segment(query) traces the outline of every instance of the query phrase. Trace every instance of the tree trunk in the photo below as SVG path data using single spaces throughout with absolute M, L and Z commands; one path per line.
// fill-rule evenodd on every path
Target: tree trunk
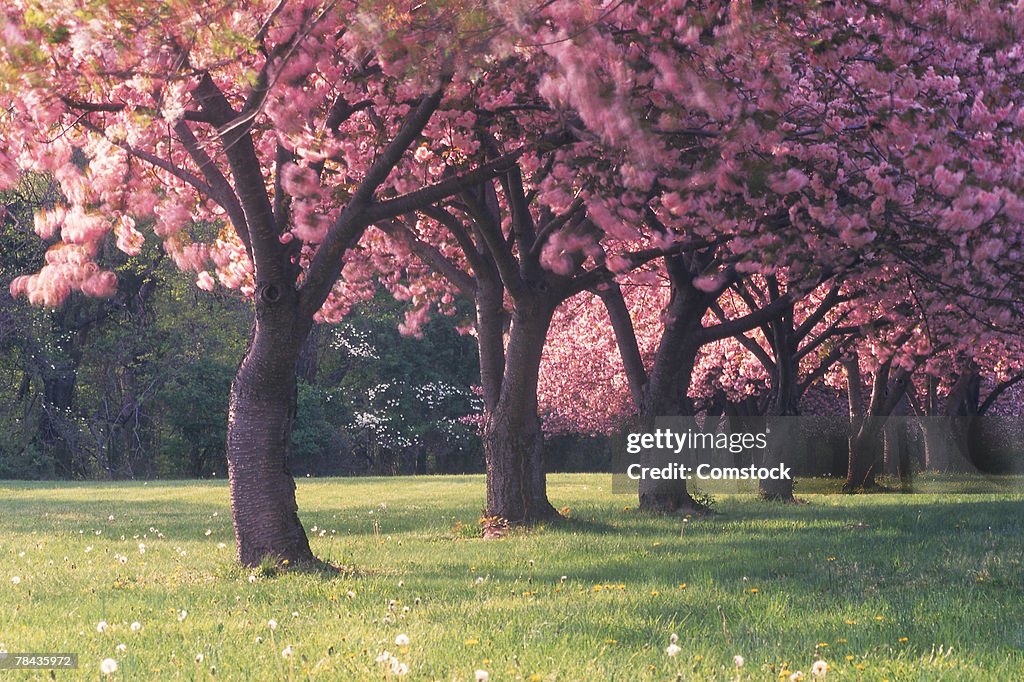
M 692 343 L 681 343 L 674 353 L 665 353 L 677 362 L 670 372 L 659 375 L 657 361 L 647 386 L 645 398 L 641 413 L 641 422 L 653 425 L 655 417 L 676 415 L 686 417 L 694 417 L 694 409 L 686 393 L 689 387 L 699 347 Z M 707 513 L 709 508 L 697 502 L 691 495 L 684 480 L 659 480 L 644 478 L 639 481 L 639 506 L 640 510 L 663 514 Z M 641 453 L 640 463 L 643 467 L 663 465 L 662 458 L 655 453 L 646 450 Z M 685 333 L 680 333 L 675 330 L 666 330 L 662 340 L 678 335 L 685 339 Z
M 846 493 L 861 490 L 868 490 L 877 486 L 876 478 L 880 460 L 880 428 L 873 425 L 862 423 L 860 427 L 855 429 L 850 437 L 849 444 L 849 455 L 847 471 L 847 478 L 843 489 Z M 860 420 L 873 420 L 869 417 Z
M 312 561 L 313 557 L 306 535 L 297 515 L 294 480 L 288 468 L 291 432 L 297 404 L 295 370 L 299 351 L 309 327 L 296 322 L 296 306 L 290 301 L 277 300 L 286 297 L 276 290 L 260 295 L 273 301 L 258 300 L 256 318 L 247 351 L 232 384 L 229 413 L 227 451 L 231 503 L 239 562 L 252 567 L 268 557 L 276 561 L 287 560 L 292 564 Z
M 787 458 L 787 453 L 802 453 L 805 449 L 799 441 L 801 434 L 796 415 L 785 414 L 779 419 L 770 419 L 766 422 L 770 428 L 770 432 L 766 434 L 767 443 L 762 460 L 761 466 L 771 468 L 780 465 L 791 465 L 796 464 L 791 458 Z M 759 479 L 758 486 L 759 497 L 770 501 L 795 502 L 793 479 L 767 479 Z
M 485 407 L 483 439 L 487 470 L 487 516 L 500 518 L 513 525 L 526 525 L 558 516 L 557 512 L 547 499 L 545 474 L 542 455 L 543 439 L 537 405 L 537 384 L 542 353 L 554 308 L 539 301 L 519 302 L 515 306 L 500 390 L 493 405 Z M 493 394 L 492 387 L 485 386 L 484 394 Z

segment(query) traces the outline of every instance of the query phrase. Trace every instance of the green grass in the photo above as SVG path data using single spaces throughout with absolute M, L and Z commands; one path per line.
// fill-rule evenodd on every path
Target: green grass
M 1024 495 L 805 495 L 806 505 L 778 506 L 746 496 L 718 496 L 715 517 L 685 521 L 638 514 L 633 497 L 610 494 L 610 476 L 560 475 L 550 477 L 549 494 L 556 507 L 568 506 L 568 520 L 492 542 L 476 538 L 476 523 L 484 500 L 482 477 L 299 480 L 300 511 L 317 555 L 350 570 L 337 577 L 291 570 L 261 577 L 235 566 L 226 486 L 219 482 L 80 484 L 0 483 L 0 640 L 10 652 L 60 651 L 80 654 L 79 671 L 57 673 L 58 679 L 98 679 L 100 660 L 112 656 L 120 666 L 113 679 L 388 680 L 377 655 L 387 649 L 410 667 L 409 680 L 472 680 L 476 669 L 488 669 L 491 680 L 778 680 L 783 670 L 806 672 L 818 657 L 829 662 L 828 680 L 1024 680 Z M 681 653 L 672 659 L 664 653 L 672 633 L 678 633 Z M 2 672 L 3 679 L 40 679 L 46 673 Z M 407 648 L 394 645 L 399 634 L 410 637 Z M 732 664 L 736 653 L 746 657 L 741 671 Z M 286 661 L 280 653 L 289 644 L 296 655 Z

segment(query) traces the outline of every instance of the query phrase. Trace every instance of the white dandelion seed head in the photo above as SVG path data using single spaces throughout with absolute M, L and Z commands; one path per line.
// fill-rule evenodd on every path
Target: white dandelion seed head
M 109 515 L 107 520 L 109 521 L 113 521 L 115 520 L 115 516 L 111 514 L 112 515 Z
M 299 616 L 299 612 L 295 611 L 294 610 L 291 614 L 293 618 L 297 618 Z
M 378 654 L 375 659 L 375 662 L 380 663 L 389 661 L 393 657 L 389 651 L 385 650 Z
M 105 675 L 109 676 L 118 670 L 118 665 L 115 659 L 109 658 L 104 658 L 100 664 L 100 672 Z
M 131 632 L 137 632 L 141 630 L 142 626 L 140 622 L 136 621 L 131 623 L 130 628 Z
M 119 643 L 115 648 L 115 650 L 119 653 L 123 653 L 127 650 L 127 646 L 123 643 Z
M 681 647 L 676 644 L 670 644 L 665 650 L 666 655 L 670 657 L 674 657 L 678 655 L 681 651 Z
M 352 599 L 356 598 L 356 594 L 354 591 L 350 590 L 346 592 L 346 594 L 347 598 Z
M 204 654 L 200 652 L 196 654 L 195 659 L 196 663 L 202 663 L 205 659 L 205 658 Z
M 204 533 L 204 535 L 208 537 L 213 534 L 211 529 L 206 529 Z
M 829 667 L 826 661 L 818 659 L 812 666 L 811 672 L 814 677 L 819 678 L 824 678 L 827 674 Z
M 255 640 L 256 644 L 260 644 L 263 642 L 263 638 L 261 636 L 257 636 Z
M 744 667 L 745 662 L 745 658 L 741 655 L 735 655 L 733 659 L 735 667 L 740 668 Z
M 489 678 L 489 673 L 485 670 L 475 670 L 475 682 L 488 682 Z
M 792 673 L 789 678 L 790 682 L 802 682 L 804 676 L 803 672 L 798 670 Z
M 294 652 L 292 646 L 288 645 L 282 650 L 281 654 L 283 658 L 288 659 L 292 658 Z
M 278 624 L 276 620 L 272 618 L 267 621 L 267 623 L 268 627 L 272 630 L 276 630 L 278 626 Z
M 226 548 L 226 544 L 224 542 L 220 542 L 216 545 L 218 549 L 222 549 Z
M 395 658 L 392 658 L 390 662 L 390 669 L 392 673 L 397 676 L 404 676 L 408 674 L 409 670 L 408 665 L 399 661 Z
M 138 550 L 140 554 L 144 554 L 146 550 L 146 545 L 143 543 L 139 543 L 138 548 Z
M 410 642 L 410 638 L 405 634 L 399 634 L 395 639 L 395 644 L 398 646 L 409 646 Z
M 673 632 L 670 636 L 670 642 L 671 644 L 675 644 L 678 642 L 679 638 L 677 634 Z
M 97 632 L 101 633 L 105 633 L 109 628 L 109 624 L 105 621 L 100 620 L 97 624 L 96 628 Z
M 184 621 L 187 617 L 188 613 L 187 610 L 183 609 L 179 611 L 177 618 L 179 622 L 180 622 Z
M 11 584 L 16 585 L 20 584 L 21 580 L 20 576 L 13 576 L 11 579 Z

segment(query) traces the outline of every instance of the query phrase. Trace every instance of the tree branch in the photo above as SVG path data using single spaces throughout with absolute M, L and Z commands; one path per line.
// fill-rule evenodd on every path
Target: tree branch
M 378 224 L 376 226 L 390 236 L 405 243 L 421 260 L 443 276 L 450 282 L 459 289 L 460 293 L 471 299 L 475 296 L 476 285 L 473 278 L 441 253 L 436 247 L 423 241 L 416 236 L 409 227 L 396 220 Z
M 791 296 L 787 293 L 774 300 L 769 304 L 759 309 L 741 317 L 709 327 L 705 327 L 698 333 L 701 343 L 708 343 L 744 333 L 769 321 L 782 314 L 792 303 Z
M 618 283 L 614 283 L 596 291 L 608 313 L 626 374 L 634 406 L 638 409 L 643 404 L 645 388 L 648 382 L 648 377 L 639 348 L 632 319 Z
M 447 78 L 438 88 L 424 98 L 409 115 L 398 132 L 371 167 L 348 203 L 341 211 L 313 258 L 300 291 L 302 312 L 311 317 L 322 305 L 341 272 L 344 252 L 354 246 L 369 225 L 410 212 L 415 209 L 406 210 L 391 214 L 371 212 L 373 194 L 385 180 L 407 150 L 418 137 L 440 104 L 447 82 Z

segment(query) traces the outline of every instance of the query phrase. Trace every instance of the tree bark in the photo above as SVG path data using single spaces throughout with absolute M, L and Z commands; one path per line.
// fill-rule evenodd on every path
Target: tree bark
M 862 423 L 850 437 L 847 476 L 843 491 L 850 492 L 861 490 L 868 490 L 877 487 L 876 477 L 879 468 L 881 448 L 880 429 L 864 421 L 875 421 L 870 417 L 857 417 Z
M 797 405 L 799 401 L 796 360 L 797 344 L 795 337 L 792 304 L 776 319 L 771 322 L 772 346 L 775 350 L 775 366 L 773 396 L 768 412 L 768 417 L 783 417 L 772 421 L 772 432 L 767 434 L 767 446 L 764 451 L 763 466 L 768 467 L 784 464 L 786 452 L 797 453 L 803 451 L 799 443 L 800 430 L 794 418 L 800 413 Z M 791 479 L 761 479 L 758 484 L 759 494 L 764 500 L 794 502 L 794 483 Z M 772 281 L 774 298 L 779 298 L 779 292 Z
M 657 416 L 672 416 L 693 417 L 695 413 L 687 396 L 679 392 L 688 389 L 700 346 L 690 343 L 683 343 L 673 355 L 677 363 L 674 368 L 673 377 L 658 377 L 657 371 L 652 371 L 652 378 L 647 387 L 641 418 L 644 423 L 652 425 Z M 659 480 L 644 478 L 639 481 L 639 508 L 644 511 L 666 514 L 706 513 L 708 509 L 693 498 L 689 491 L 685 480 Z M 642 467 L 663 465 L 655 453 L 645 450 L 641 455 L 640 463 Z
M 487 505 L 486 516 L 500 518 L 512 525 L 526 525 L 559 516 L 547 498 L 543 458 L 543 438 L 537 404 L 537 386 L 542 353 L 554 308 L 538 299 L 527 301 L 517 301 L 514 309 L 500 390 L 493 404 L 485 406 L 483 441 L 487 470 Z M 485 395 L 494 395 L 493 386 L 484 386 Z M 481 363 L 493 362 L 493 358 L 481 355 Z M 481 340 L 489 336 L 481 333 Z
M 251 567 L 266 559 L 302 563 L 314 561 L 306 535 L 298 517 L 294 481 L 288 467 L 291 433 L 296 411 L 296 387 L 295 370 L 299 352 L 310 325 L 298 323 L 297 306 L 287 298 L 296 294 L 268 286 L 258 292 L 255 323 L 246 353 L 232 384 L 229 411 L 227 452 L 230 493 L 239 562 Z

